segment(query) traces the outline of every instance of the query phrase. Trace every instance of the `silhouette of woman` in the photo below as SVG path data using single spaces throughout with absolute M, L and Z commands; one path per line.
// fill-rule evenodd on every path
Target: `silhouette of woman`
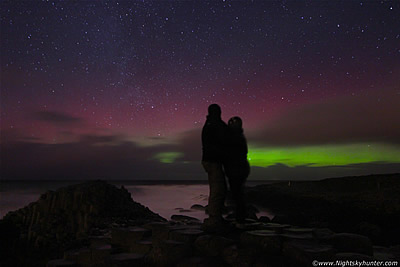
M 247 157 L 248 149 L 246 139 L 243 132 L 241 117 L 232 117 L 228 122 L 228 140 L 226 152 L 226 159 L 224 163 L 224 167 L 225 173 L 228 178 L 232 196 L 236 206 L 236 221 L 240 223 L 244 223 L 246 216 L 246 204 L 244 198 L 244 188 L 246 180 L 250 173 L 250 166 Z

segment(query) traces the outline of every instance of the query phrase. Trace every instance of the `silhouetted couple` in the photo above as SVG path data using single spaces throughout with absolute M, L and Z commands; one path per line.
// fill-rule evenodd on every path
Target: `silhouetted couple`
M 234 117 L 229 120 L 227 125 L 221 118 L 221 109 L 217 104 L 213 104 L 208 107 L 208 116 L 202 131 L 202 146 L 203 150 L 202 163 L 205 170 L 208 174 L 209 185 L 210 189 L 208 207 L 209 218 L 204 220 L 203 229 L 207 231 L 217 231 L 222 230 L 228 225 L 222 216 L 222 210 L 224 205 L 227 189 L 225 175 L 228 177 L 231 193 L 236 206 L 236 221 L 240 223 L 244 222 L 246 215 L 246 205 L 244 199 L 244 184 L 250 172 L 250 167 L 247 158 L 247 143 L 243 133 L 242 120 L 238 117 Z

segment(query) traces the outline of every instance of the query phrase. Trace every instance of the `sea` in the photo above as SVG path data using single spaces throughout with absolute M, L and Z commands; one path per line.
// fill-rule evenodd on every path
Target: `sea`
M 169 220 L 173 214 L 190 216 L 202 220 L 208 216 L 203 211 L 197 210 L 192 210 L 191 206 L 195 204 L 199 204 L 203 206 L 207 205 L 208 200 L 209 188 L 207 181 L 153 181 L 110 181 L 108 182 L 119 187 L 124 186 L 131 194 L 133 200 L 140 203 L 161 216 Z M 24 207 L 30 203 L 38 200 L 41 194 L 49 190 L 56 190 L 62 187 L 74 184 L 82 183 L 83 181 L 8 181 L 3 181 L 0 181 L 0 219 L 4 217 L 7 213 Z M 261 207 L 257 207 L 260 211 L 256 216 L 267 216 L 271 218 L 275 215 L 270 211 Z M 249 187 L 261 184 L 273 183 L 273 181 L 248 181 L 245 185 Z

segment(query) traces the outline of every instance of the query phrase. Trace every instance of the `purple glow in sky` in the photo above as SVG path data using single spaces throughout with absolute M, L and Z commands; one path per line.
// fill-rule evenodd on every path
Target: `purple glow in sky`
M 215 102 L 222 106 L 224 120 L 237 115 L 243 119 L 253 161 L 255 179 L 296 177 L 310 179 L 339 175 L 352 175 L 376 172 L 398 172 L 400 161 L 400 3 L 396 1 L 245 1 L 1 1 L 1 176 L 10 179 L 72 179 L 105 177 L 111 179 L 205 179 L 199 163 L 201 153 L 199 132 L 204 122 L 208 105 Z M 331 157 L 321 154 L 320 149 L 326 145 Z

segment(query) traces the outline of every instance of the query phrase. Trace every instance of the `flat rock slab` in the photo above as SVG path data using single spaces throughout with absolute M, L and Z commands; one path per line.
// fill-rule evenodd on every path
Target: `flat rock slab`
M 263 224 L 263 228 L 266 229 L 273 230 L 277 233 L 283 233 L 284 229 L 292 227 L 290 225 L 286 224 L 270 223 L 265 223 L 267 224 Z
M 91 236 L 93 237 L 89 237 L 90 245 L 91 248 L 102 247 L 102 246 L 111 244 L 111 238 L 107 236 Z
M 261 216 L 259 219 L 260 222 L 265 223 L 270 223 L 271 221 L 271 219 L 269 217 L 265 216 Z
M 153 242 L 150 240 L 140 240 L 130 246 L 130 251 L 131 253 L 135 253 L 147 255 L 151 250 L 153 247 Z
M 168 249 L 173 248 L 186 247 L 186 244 L 183 242 L 178 241 L 174 240 L 163 240 L 162 245 L 163 243 L 163 247 Z
M 91 249 L 91 256 L 92 262 L 91 260 L 92 265 L 100 265 L 105 262 L 105 260 L 109 257 L 113 250 L 111 246 L 112 245 L 102 245 L 104 246 L 99 246 L 93 249 Z
M 172 215 L 171 218 L 171 220 L 181 222 L 200 222 L 200 220 L 196 218 L 184 215 Z
M 172 226 L 173 225 L 169 222 L 152 222 L 141 226 L 142 227 L 151 231 L 152 233 L 152 238 L 153 240 L 160 239 L 167 239 L 169 230 L 165 230 Z
M 153 231 L 152 239 L 156 241 L 170 239 L 170 233 L 173 231 L 177 231 L 184 230 L 193 229 L 193 227 L 188 225 L 176 224 L 178 225 L 169 225 L 163 228 L 159 228 L 159 229 Z
M 340 234 L 335 234 L 330 237 L 327 241 L 339 252 L 347 252 L 363 254 L 371 256 L 373 255 L 373 248 L 371 240 L 367 237 L 360 235 L 349 233 L 338 233 Z
M 198 210 L 205 211 L 205 207 L 199 204 L 195 204 L 191 206 L 191 209 L 194 210 Z
M 69 251 L 64 252 L 64 259 L 67 260 L 76 262 L 76 263 L 81 265 L 90 264 L 90 263 L 92 260 L 92 253 L 91 249 L 87 248 L 83 248 L 81 249 Z
M 241 230 L 249 231 L 252 230 L 261 230 L 266 229 L 263 227 L 263 223 L 257 222 L 254 222 L 250 223 L 236 224 L 235 227 Z
M 171 223 L 167 222 L 152 222 L 142 225 L 143 228 L 150 230 L 164 228 L 171 225 Z
M 197 252 L 202 255 L 209 256 L 216 256 L 221 255 L 225 248 L 230 246 L 235 243 L 235 241 L 221 236 L 213 235 L 202 235 L 197 238 L 194 244 L 194 246 Z
M 204 234 L 205 233 L 201 230 L 195 229 L 186 229 L 182 230 L 170 231 L 169 237 L 170 239 L 187 243 L 192 243 L 200 236 Z
M 310 228 L 302 228 L 290 227 L 292 228 L 287 228 L 283 229 L 283 233 L 292 234 L 308 234 L 312 235 L 314 229 Z
M 154 246 L 149 255 L 149 257 L 155 265 L 160 266 L 171 266 L 176 265 L 177 262 L 183 258 L 190 257 L 192 253 L 192 249 L 183 242 L 172 240 L 163 240 L 154 244 Z
M 300 240 L 304 240 L 313 241 L 314 239 L 313 235 L 310 233 L 285 233 L 280 235 L 281 236 L 283 241 Z
M 111 236 L 112 234 L 111 243 L 114 245 L 125 247 L 128 247 L 138 241 L 142 239 L 151 235 L 151 231 L 147 229 L 139 227 L 130 227 L 128 228 L 113 228 L 112 231 Z
M 160 241 L 169 239 L 169 234 L 171 231 L 184 230 L 189 228 L 185 225 L 175 225 L 169 224 L 167 225 L 159 225 L 155 227 L 154 226 L 152 230 L 152 234 L 151 238 L 155 243 Z
M 284 242 L 282 246 L 282 255 L 287 259 L 293 263 L 299 266 L 310 266 L 313 260 L 317 260 L 326 261 L 333 259 L 335 251 L 331 246 L 327 245 L 321 245 L 314 242 L 307 241 L 301 240 L 295 240 L 288 242 Z
M 226 248 L 223 252 L 222 256 L 225 262 L 229 266 L 239 267 L 262 266 L 283 266 L 281 265 L 276 265 L 270 264 L 271 262 L 270 256 L 261 252 L 248 247 L 243 247 L 239 248 L 236 244 Z M 269 261 L 264 261 L 265 257 L 267 257 Z
M 122 254 L 117 254 L 110 256 L 107 260 L 107 266 L 118 267 L 143 266 L 144 262 L 144 255 L 140 254 L 132 253 L 120 253 Z
M 188 225 L 184 224 L 175 224 L 177 225 L 172 225 L 165 228 L 168 229 L 169 231 L 173 231 L 182 230 L 191 229 L 192 227 Z
M 178 211 L 182 213 L 193 212 L 193 210 L 184 209 L 181 209 Z
M 194 229 L 201 230 L 202 224 L 200 223 L 195 223 L 197 222 L 193 223 L 185 224 L 186 229 Z
M 179 262 L 176 266 L 179 267 L 218 267 L 226 265 L 220 257 L 191 257 L 189 258 L 185 258 L 180 261 Z
M 337 253 L 334 258 L 336 260 L 342 260 L 347 261 L 345 260 L 357 261 L 355 260 L 361 261 L 365 260 L 366 261 L 370 261 L 374 260 L 374 258 L 370 256 L 364 254 L 354 253 Z
M 312 233 L 315 238 L 323 241 L 329 239 L 332 235 L 336 234 L 333 231 L 327 228 L 315 228 Z
M 241 234 L 240 239 L 242 245 L 255 248 L 261 250 L 265 251 L 269 253 L 277 253 L 281 251 L 282 240 L 281 236 L 272 230 L 257 230 L 253 231 L 248 231 Z
M 246 231 L 241 234 L 240 238 L 241 242 L 247 245 L 252 245 L 253 241 L 255 245 L 262 245 L 262 241 L 266 236 L 277 235 L 275 231 L 271 230 L 255 230 L 251 231 Z
M 384 247 L 375 246 L 373 247 L 374 251 L 373 256 L 375 260 L 387 261 L 388 260 L 399 260 L 400 258 L 400 247 L 397 248 L 397 255 L 396 257 L 396 253 L 393 249 Z
M 72 267 L 79 266 L 73 261 L 62 259 L 55 259 L 57 260 L 52 260 L 48 262 L 46 266 L 49 267 L 61 267 L 59 266 L 68 267 Z

